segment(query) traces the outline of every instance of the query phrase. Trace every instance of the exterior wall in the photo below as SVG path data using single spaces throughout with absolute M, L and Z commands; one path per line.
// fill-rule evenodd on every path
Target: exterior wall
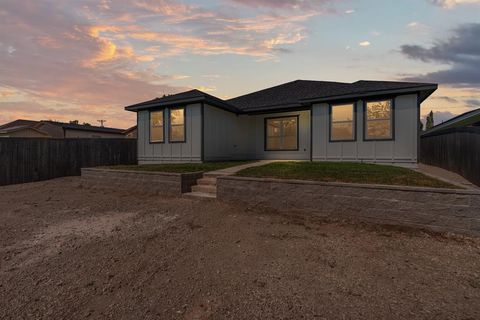
M 230 112 L 205 104 L 204 109 L 204 160 L 208 161 L 229 160 L 248 157 L 247 152 L 247 139 L 242 139 L 241 136 L 248 130 L 243 127 L 244 121 L 240 120 L 240 116 Z
M 114 133 L 109 133 L 90 131 L 79 130 L 69 129 L 65 129 L 65 138 L 118 138 L 124 138 L 124 135 L 121 133 L 116 134 Z
M 394 139 L 387 141 L 364 141 L 363 137 L 364 123 L 363 99 L 356 102 L 356 141 L 350 142 L 329 142 L 329 132 L 330 128 L 329 123 L 329 105 L 325 103 L 314 105 L 312 109 L 313 121 L 313 128 L 312 143 L 313 149 L 312 156 L 312 160 L 321 161 L 360 161 L 386 163 L 391 163 L 409 166 L 415 166 L 417 162 L 418 124 L 418 115 L 417 94 L 397 96 L 394 100 Z
M 169 129 L 168 109 L 165 110 L 165 128 L 164 143 L 150 143 L 149 110 L 141 111 L 137 112 L 138 134 L 138 164 L 158 163 L 187 162 L 200 162 L 202 145 L 201 136 L 201 104 L 192 104 L 186 106 L 185 114 L 186 138 L 184 143 L 169 143 Z
M 174 173 L 152 172 L 137 171 L 115 170 L 88 168 L 81 168 L 81 175 L 82 185 L 89 188 L 121 190 L 129 193 L 179 195 L 183 193 L 191 192 L 192 185 L 195 185 L 197 180 L 203 176 L 203 172 L 189 173 Z
M 273 209 L 291 214 L 304 214 L 333 219 L 352 218 L 383 224 L 398 225 L 429 229 L 435 231 L 449 231 L 463 234 L 480 235 L 480 192 L 474 191 L 393 186 L 368 185 L 344 183 L 333 183 L 291 180 L 267 179 L 236 177 L 218 177 L 217 182 L 217 199 L 243 204 L 247 204 L 251 207 L 263 207 Z
M 271 159 L 294 160 L 310 160 L 310 110 L 302 110 L 304 111 L 299 111 L 279 113 L 256 115 L 251 115 L 249 123 L 249 132 L 250 146 L 252 154 L 252 158 L 257 159 Z M 298 135 L 298 151 L 265 151 L 265 118 L 272 118 L 286 116 L 290 116 L 290 115 L 294 116 L 298 115 L 299 117 L 298 127 L 299 131 Z
M 301 111 L 278 113 L 255 115 L 237 115 L 211 106 L 205 105 L 204 110 L 204 144 L 205 160 L 257 159 L 279 159 L 310 160 L 310 110 L 305 110 Z M 265 151 L 265 118 L 272 118 L 286 116 L 290 115 L 299 116 L 299 135 L 298 139 L 299 143 L 299 151 Z

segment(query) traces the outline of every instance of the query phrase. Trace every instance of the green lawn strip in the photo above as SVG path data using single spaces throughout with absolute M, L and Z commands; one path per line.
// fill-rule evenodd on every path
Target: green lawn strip
M 250 163 L 255 161 L 226 161 L 224 162 L 215 162 L 193 163 L 158 164 L 132 165 L 124 165 L 110 166 L 98 167 L 101 168 L 115 170 L 144 171 L 153 172 L 185 173 L 202 171 L 205 172 L 212 171 L 245 164 Z
M 395 185 L 428 187 L 439 188 L 459 188 L 459 187 L 425 175 L 410 169 L 395 166 L 347 162 L 275 162 L 262 166 L 249 168 L 242 170 L 236 174 L 237 176 L 267 178 L 292 179 L 331 182 L 340 182 L 370 184 Z

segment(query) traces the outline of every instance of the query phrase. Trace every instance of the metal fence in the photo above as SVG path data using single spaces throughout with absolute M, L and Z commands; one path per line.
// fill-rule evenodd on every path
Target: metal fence
M 57 139 L 35 138 L 0 138 L 0 185 L 4 185 L 45 180 L 58 177 L 80 175 L 81 167 L 92 167 L 105 165 L 136 164 L 137 160 L 137 139 Z
M 464 127 L 449 129 L 438 132 L 427 133 L 422 136 L 420 142 L 420 162 L 431 165 L 437 166 L 457 173 L 461 175 L 471 182 L 480 186 L 480 127 Z

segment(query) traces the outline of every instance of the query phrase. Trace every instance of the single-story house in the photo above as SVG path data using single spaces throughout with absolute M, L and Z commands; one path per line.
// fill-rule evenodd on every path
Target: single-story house
M 99 126 L 95 126 L 84 124 L 72 123 L 68 123 L 46 120 L 39 121 L 19 119 L 0 126 L 0 137 L 37 137 L 60 138 L 122 138 L 127 137 L 124 129 L 111 128 Z
M 360 161 L 397 164 L 407 166 L 415 166 L 417 162 L 420 120 L 420 104 L 437 89 L 437 84 L 378 81 L 359 81 L 352 83 L 298 80 L 226 100 L 221 99 L 195 89 L 128 106 L 124 109 L 137 113 L 138 141 L 138 160 L 140 164 L 176 162 L 193 162 L 244 159 L 279 159 L 325 161 Z

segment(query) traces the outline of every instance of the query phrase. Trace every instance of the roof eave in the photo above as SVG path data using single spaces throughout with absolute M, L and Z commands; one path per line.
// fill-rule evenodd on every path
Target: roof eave
M 193 98 L 185 99 L 180 99 L 164 102 L 158 102 L 137 106 L 134 105 L 125 107 L 125 110 L 135 112 L 156 108 L 168 107 L 174 105 L 182 105 L 196 103 L 200 103 L 204 102 L 209 104 L 234 113 L 241 113 L 241 110 L 227 103 L 221 101 L 217 101 L 213 99 L 206 97 L 197 97 Z
M 300 101 L 305 104 L 309 104 L 323 102 L 327 102 L 335 100 L 340 100 L 360 98 L 388 95 L 397 94 L 408 93 L 425 92 L 426 96 L 419 102 L 422 102 L 435 91 L 438 87 L 438 85 L 425 85 L 427 86 L 422 86 L 406 88 L 398 89 L 385 90 L 381 90 L 362 92 L 350 94 L 339 95 L 324 97 L 317 98 L 301 99 Z

